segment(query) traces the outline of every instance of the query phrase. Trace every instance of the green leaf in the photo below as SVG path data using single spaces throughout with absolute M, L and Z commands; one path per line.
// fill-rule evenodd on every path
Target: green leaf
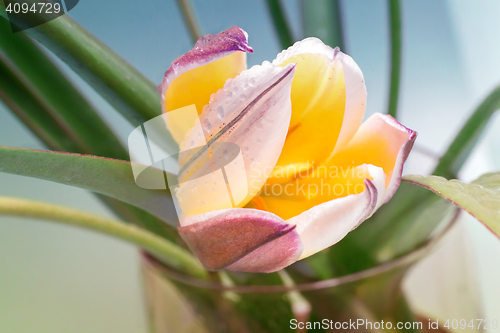
M 66 14 L 48 22 L 25 31 L 40 42 L 69 65 L 110 102 L 119 112 L 121 108 L 126 108 L 126 117 L 138 125 L 147 120 L 160 114 L 159 96 L 153 83 L 145 77 L 108 47 L 83 28 Z M 41 14 L 28 11 L 23 17 L 26 21 L 37 21 Z M 33 0 L 26 0 L 28 4 L 37 2 Z M 2 9 L 2 16 L 6 17 L 5 9 Z M 13 22 L 20 26 L 23 22 Z
M 433 173 L 435 175 L 447 178 L 456 178 L 458 173 L 479 140 L 490 119 L 493 115 L 500 107 L 500 85 L 492 91 L 473 113 L 459 132 L 445 153 L 441 158 Z
M 116 110 L 124 115 L 134 126 L 138 126 L 148 120 L 161 114 L 161 106 L 160 97 L 153 83 L 103 43 L 83 28 L 66 14 L 48 22 L 25 31 L 45 46 L 66 63 L 111 104 Z M 39 21 L 39 14 L 28 11 L 23 17 L 28 21 Z M 174 139 L 168 138 L 170 153 L 174 154 L 178 152 L 178 147 Z M 5 9 L 0 6 L 0 16 L 7 17 Z M 29 5 L 38 2 L 35 0 L 25 0 Z
M 16 77 L 12 75 L 8 68 L 0 61 L 0 98 L 9 109 L 49 148 L 61 151 L 67 150 L 76 152 L 80 151 L 78 144 L 74 143 L 66 131 L 53 119 L 48 117 L 45 109 L 30 93 Z
M 21 32 L 15 34 L 11 33 L 9 23 L 4 18 L 0 18 L 0 98 L 6 105 L 49 149 L 69 152 L 91 154 L 126 160 L 128 159 L 128 153 L 120 142 L 91 106 L 33 42 Z M 163 222 L 151 215 L 139 209 L 108 197 L 97 195 L 101 200 L 119 216 L 126 221 L 143 227 L 172 241 L 179 242 L 179 237 L 174 227 L 170 228 Z
M 5 197 L 0 197 L 0 215 L 4 215 L 28 217 L 43 219 L 68 225 L 78 226 L 112 236 L 132 243 L 143 248 L 152 254 L 164 263 L 183 272 L 203 279 L 207 278 L 207 273 L 198 260 L 185 250 L 170 242 L 152 233 L 132 225 L 128 225 L 116 220 L 111 219 L 98 216 L 74 209 L 30 200 Z
M 413 184 L 419 185 L 424 187 L 443 197 L 462 209 L 466 211 L 476 218 L 495 234 L 500 238 L 500 172 L 492 172 L 484 175 L 471 183 L 464 183 L 456 179 L 448 180 L 442 177 L 434 176 L 407 175 L 403 177 L 403 180 Z
M 114 198 L 144 210 L 173 226 L 177 225 L 177 216 L 169 190 L 147 190 L 139 187 L 135 183 L 130 162 L 86 155 L 53 152 L 47 151 L 6 147 L 0 146 L 0 172 L 4 172 L 47 180 L 85 189 Z M 147 170 L 163 180 L 166 175 L 160 170 L 152 168 Z
M 332 47 L 338 46 L 342 51 L 346 52 L 344 43 L 344 39 L 342 25 L 341 9 L 339 0 L 301 0 L 302 10 L 302 18 L 305 37 L 316 37 L 322 40 L 326 44 Z
M 198 20 L 196 16 L 192 2 L 189 0 L 176 0 L 183 14 L 184 20 L 187 26 L 191 36 L 193 43 L 195 43 L 203 34 Z
M 57 141 L 62 142 L 62 150 L 68 150 L 74 152 L 92 154 L 120 159 L 128 160 L 128 152 L 110 129 L 99 116 L 90 104 L 29 38 L 22 33 L 11 33 L 9 24 L 7 20 L 0 18 L 0 61 L 3 67 L 3 72 L 13 81 L 18 81 L 15 87 L 8 87 L 9 79 L 2 78 L 5 95 L 21 107 L 13 108 L 20 117 L 19 113 L 24 112 L 26 116 L 33 117 L 32 121 L 45 127 L 44 134 L 57 136 Z M 23 101 L 25 98 L 36 101 L 39 107 L 35 109 L 30 107 L 25 113 L 21 104 L 34 104 Z M 61 138 L 61 134 L 67 136 L 65 140 Z M 49 146 L 58 144 L 50 142 Z
M 396 118 L 397 114 L 398 103 L 400 83 L 401 59 L 401 47 L 402 43 L 401 26 L 401 8 L 399 0 L 388 0 L 390 19 L 390 28 L 391 50 L 391 63 L 390 86 L 389 104 L 388 109 L 388 114 Z
M 293 39 L 292 34 L 290 29 L 280 0 L 266 0 L 267 6 L 273 22 L 282 49 L 286 49 L 293 44 Z

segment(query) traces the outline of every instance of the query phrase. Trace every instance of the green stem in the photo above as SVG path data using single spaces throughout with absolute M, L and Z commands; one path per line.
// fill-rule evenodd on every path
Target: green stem
M 190 0 L 176 0 L 183 14 L 184 19 L 186 24 L 188 28 L 192 39 L 194 44 L 203 34 L 199 22 L 197 18 L 192 4 Z
M 310 315 L 311 309 L 311 305 L 307 299 L 298 291 L 293 290 L 287 292 L 287 296 L 292 308 L 295 318 L 299 321 L 308 321 Z M 290 287 L 294 287 L 295 283 L 292 278 L 285 269 L 281 269 L 278 273 L 284 285 Z
M 40 107 L 35 111 L 28 114 L 42 125 L 47 122 L 54 125 L 50 127 L 50 131 L 63 133 L 66 137 L 62 146 L 69 146 L 69 151 L 84 153 L 120 159 L 129 159 L 128 152 L 121 142 L 109 127 L 101 118 L 93 107 L 54 64 L 47 57 L 32 40 L 23 33 L 11 33 L 9 24 L 7 20 L 0 18 L 0 66 L 4 67 L 4 72 L 9 72 L 12 77 L 19 81 L 18 96 L 20 103 L 24 103 L 23 99 L 30 99 L 36 102 Z M 68 145 L 71 141 L 75 145 Z
M 470 117 L 457 135 L 445 153 L 441 158 L 433 174 L 444 177 L 448 179 L 457 178 L 458 173 L 472 151 L 474 147 L 479 140 L 483 131 L 494 113 L 500 108 L 500 86 L 498 86 L 488 95 Z
M 291 31 L 287 22 L 283 8 L 279 0 L 267 0 L 266 2 L 273 21 L 282 49 L 286 49 L 293 44 L 293 40 Z
M 66 131 L 63 130 L 56 121 L 47 117 L 43 106 L 34 99 L 27 89 L 23 85 L 9 70 L 0 59 L 0 99 L 5 105 L 8 108 L 48 147 L 54 150 L 62 151 L 67 150 L 78 152 L 80 149 L 79 145 L 73 141 Z
M 92 106 L 39 48 L 35 43 L 22 32 L 13 34 L 8 20 L 0 17 L 0 98 L 5 104 L 49 149 L 53 150 L 96 155 L 125 160 L 129 159 L 128 152 L 113 132 L 100 117 Z M 98 195 L 114 212 L 127 221 L 144 227 L 150 231 L 177 242 L 178 236 L 177 231 L 153 216 L 141 210 L 107 197 Z
M 36 218 L 57 222 L 68 225 L 78 226 L 118 238 L 134 244 L 144 249 L 168 265 L 183 272 L 199 278 L 206 279 L 207 273 L 198 260 L 186 251 L 166 240 L 152 233 L 137 227 L 133 225 L 125 224 L 117 220 L 98 216 L 74 209 L 64 207 L 40 202 L 22 199 L 5 197 L 0 197 L 0 215 L 5 215 Z
M 302 0 L 302 18 L 305 37 L 316 37 L 322 40 L 326 44 L 332 47 L 338 46 L 343 52 L 346 52 L 343 35 L 341 9 L 339 0 Z
M 154 84 L 117 54 L 67 15 L 64 15 L 50 21 L 27 30 L 26 32 L 45 46 L 65 62 L 91 86 L 105 98 L 117 111 L 121 113 L 135 126 L 141 125 L 145 121 L 161 114 L 160 97 Z M 27 12 L 22 18 L 27 22 L 37 22 L 41 19 L 38 13 Z M 5 9 L 0 6 L 0 16 L 6 17 Z M 37 2 L 36 0 L 25 0 L 30 5 Z M 21 26 L 24 22 L 18 22 Z
M 391 63 L 390 86 L 388 113 L 396 119 L 397 112 L 399 93 L 400 72 L 401 66 L 401 15 L 400 0 L 388 0 L 388 3 L 390 11 L 390 26 L 391 30 L 390 34 L 391 42 Z

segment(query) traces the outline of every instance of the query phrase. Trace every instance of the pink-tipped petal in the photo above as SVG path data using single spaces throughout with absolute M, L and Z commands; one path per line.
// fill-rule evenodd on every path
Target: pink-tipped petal
M 158 92 L 162 95 L 162 99 L 165 99 L 165 93 L 172 81 L 181 74 L 197 67 L 202 66 L 222 58 L 236 51 L 253 52 L 253 50 L 248 44 L 248 34 L 242 29 L 236 26 L 234 26 L 218 34 L 210 34 L 200 37 L 192 50 L 174 60 L 172 64 L 165 74 L 163 81 L 158 87 Z
M 290 225 L 274 214 L 260 210 L 236 208 L 212 212 L 196 216 L 187 216 L 182 226 L 179 225 L 178 230 L 181 236 L 201 262 L 208 270 L 219 270 L 225 268 L 233 270 L 252 272 L 269 272 L 281 269 L 297 260 L 302 250 L 301 242 L 294 225 Z
M 242 271 L 249 272 L 270 273 L 280 270 L 296 262 L 300 257 L 304 247 L 300 237 L 295 229 L 295 226 L 291 226 L 289 232 L 278 238 L 262 246 L 251 252 L 230 266 L 225 268 L 232 271 Z

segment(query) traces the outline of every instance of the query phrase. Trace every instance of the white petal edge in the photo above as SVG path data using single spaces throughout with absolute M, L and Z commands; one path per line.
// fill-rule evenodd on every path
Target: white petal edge
M 367 98 L 367 92 L 364 78 L 360 68 L 351 57 L 341 52 L 338 52 L 337 57 L 342 63 L 346 89 L 346 107 L 344 117 L 340 134 L 333 152 L 333 154 L 343 147 L 352 139 L 362 122 L 366 108 Z
M 384 187 L 385 175 L 382 169 L 371 165 L 367 165 L 368 169 L 373 180 L 365 180 L 366 191 L 329 201 L 316 206 L 295 217 L 288 219 L 285 223 L 295 224 L 298 232 L 304 245 L 304 250 L 300 258 L 303 259 L 333 245 L 342 239 L 352 230 L 373 214 L 382 196 L 377 190 L 380 186 Z
M 278 54 L 273 63 L 278 65 L 292 56 L 299 54 L 308 53 L 321 54 L 326 56 L 332 61 L 338 59 L 342 63 L 346 90 L 346 106 L 341 131 L 337 143 L 333 152 L 334 153 L 346 145 L 355 134 L 361 124 L 365 111 L 367 99 L 367 92 L 364 78 L 361 70 L 354 60 L 348 55 L 341 52 L 338 47 L 332 48 L 324 44 L 320 39 L 314 37 L 310 37 L 295 43 L 292 46 Z

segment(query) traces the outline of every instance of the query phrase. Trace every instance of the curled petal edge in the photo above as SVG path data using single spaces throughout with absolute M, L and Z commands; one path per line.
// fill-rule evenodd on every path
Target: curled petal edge
M 404 164 L 406 161 L 410 153 L 418 134 L 417 132 L 406 127 L 389 115 L 383 115 L 383 116 L 387 123 L 401 130 L 408 132 L 408 139 L 402 146 L 397 156 L 391 179 L 389 184 L 385 192 L 384 199 L 381 204 L 387 203 L 392 197 L 397 190 L 401 182 Z

